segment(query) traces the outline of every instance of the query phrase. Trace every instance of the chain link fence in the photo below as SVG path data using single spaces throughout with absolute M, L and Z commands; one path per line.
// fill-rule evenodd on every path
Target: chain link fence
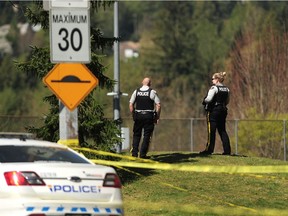
M 14 116 L 0 115 L 0 131 L 3 132 L 27 132 L 26 128 L 29 126 L 33 126 L 38 127 L 42 125 L 43 125 L 43 118 L 39 117 L 27 116 Z
M 249 120 L 229 119 L 227 121 L 226 128 L 230 139 L 232 154 L 250 156 L 272 158 L 286 161 L 287 150 L 286 143 L 287 134 L 286 124 L 286 120 Z M 150 151 L 180 151 L 199 152 L 204 150 L 207 142 L 207 126 L 205 118 L 189 118 L 185 119 L 161 119 L 160 124 L 156 125 L 150 146 Z M 130 134 L 129 132 L 130 146 L 131 146 L 133 131 L 133 123 L 132 119 L 124 119 L 122 126 L 129 128 Z M 216 136 L 215 153 L 221 154 L 223 151 L 222 144 L 218 133 Z
M 251 156 L 272 158 L 286 161 L 287 149 L 286 143 L 287 135 L 287 124 L 286 120 L 249 120 L 229 119 L 227 122 L 227 131 L 229 135 L 233 154 Z M 184 119 L 161 119 L 160 124 L 156 125 L 150 147 L 150 151 L 178 151 L 199 152 L 205 149 L 207 138 L 206 118 L 186 118 Z M 4 116 L 0 116 L 0 132 L 27 132 L 26 127 L 31 126 L 40 127 L 43 123 L 43 117 L 30 117 Z M 133 132 L 133 120 L 130 118 L 123 118 L 122 127 L 126 128 L 128 132 L 128 147 L 122 151 L 128 151 L 131 147 Z M 218 133 L 216 137 L 215 153 L 222 153 L 222 145 Z

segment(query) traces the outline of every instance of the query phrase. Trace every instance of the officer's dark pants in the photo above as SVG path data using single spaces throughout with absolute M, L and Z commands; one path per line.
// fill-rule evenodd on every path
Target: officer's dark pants
M 223 147 L 224 152 L 222 153 L 226 154 L 230 154 L 231 152 L 230 142 L 229 137 L 226 131 L 226 126 L 227 108 L 226 108 L 222 106 L 215 106 L 212 111 L 208 112 L 207 113 L 207 124 L 208 138 L 206 147 L 205 151 L 209 153 L 213 153 L 214 151 L 215 144 L 216 130 L 217 129 L 221 139 Z
M 132 156 L 137 157 L 138 157 L 139 148 L 139 144 L 141 139 L 142 134 L 142 130 L 144 130 L 143 140 L 142 143 L 140 151 L 140 157 L 145 157 L 148 151 L 151 138 L 154 128 L 154 126 L 153 113 L 150 113 L 146 114 L 135 114 L 134 118 L 133 137 L 132 152 Z

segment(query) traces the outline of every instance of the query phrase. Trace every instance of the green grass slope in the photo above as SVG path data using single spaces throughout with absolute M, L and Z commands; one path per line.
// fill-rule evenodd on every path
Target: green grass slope
M 287 168 L 288 162 L 261 158 L 238 156 L 225 156 L 219 155 L 201 156 L 195 153 L 154 153 L 152 159 L 152 163 L 147 160 L 136 159 L 141 164 L 147 164 L 147 168 L 128 167 L 131 165 L 131 160 L 127 166 L 117 166 L 117 171 L 121 178 L 123 185 L 123 193 L 125 216 L 149 216 L 153 215 L 162 216 L 218 215 L 288 215 L 288 172 L 280 168 L 282 167 Z M 244 168 L 239 172 L 229 172 L 229 167 L 239 167 Z M 197 172 L 178 170 L 184 168 L 199 168 Z M 223 168 L 223 172 L 213 172 L 213 168 L 218 170 L 219 166 Z M 261 173 L 255 172 L 255 167 L 261 167 Z M 165 169 L 166 164 L 174 165 L 171 169 Z M 148 168 L 154 165 L 158 168 Z M 265 168 L 262 167 L 267 165 L 267 173 Z

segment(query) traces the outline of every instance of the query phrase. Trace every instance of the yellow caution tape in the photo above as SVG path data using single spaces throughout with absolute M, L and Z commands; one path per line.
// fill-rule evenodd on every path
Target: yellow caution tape
M 66 140 L 58 140 L 58 142 L 56 143 L 60 144 L 65 145 L 69 147 L 73 147 L 71 148 L 75 147 L 79 147 L 79 140 L 77 139 L 68 139 Z
M 147 159 L 135 158 L 135 157 L 108 152 L 97 150 L 87 148 L 73 147 L 74 150 L 91 152 L 91 153 L 125 159 L 132 161 L 141 162 L 152 163 L 157 164 L 161 164 L 159 168 L 159 166 L 155 167 L 155 169 L 165 169 L 166 170 L 172 169 L 185 171 L 204 172 L 217 172 L 232 173 L 230 174 L 237 173 L 288 173 L 287 168 L 288 169 L 286 165 L 279 165 L 280 168 L 276 168 L 279 166 L 221 166 L 193 166 L 193 167 L 185 165 L 173 165 L 166 163 L 155 161 Z M 141 168 L 153 168 L 153 167 L 142 164 L 138 166 L 138 164 L 126 162 L 117 162 L 120 163 L 119 167 L 125 166 L 130 167 Z M 103 163 L 101 164 L 116 166 L 115 161 L 110 161 L 110 162 L 106 160 L 101 162 L 101 160 L 97 163 Z M 261 178 L 265 176 L 255 175 L 255 177 Z M 181 167 L 178 169 L 174 167 Z M 225 169 L 225 171 L 222 170 Z M 273 178 L 275 177 L 270 177 Z
M 128 159 L 136 162 L 111 161 L 105 160 L 91 159 L 92 162 L 99 164 L 107 165 L 117 167 L 124 170 L 128 172 L 132 172 L 136 175 L 142 175 L 132 170 L 130 170 L 123 167 L 144 168 L 149 169 L 172 170 L 184 171 L 197 172 L 226 173 L 231 174 L 238 173 L 242 174 L 257 173 L 288 173 L 288 165 L 266 166 L 212 166 L 200 165 L 196 166 L 192 165 L 185 165 L 162 163 L 153 160 L 141 159 L 129 156 L 102 151 L 89 149 L 90 148 L 81 148 L 75 147 L 72 149 L 76 150 L 85 151 L 97 154 L 121 158 L 122 159 Z M 255 209 L 243 206 L 236 205 L 228 202 L 224 202 L 227 206 L 233 207 L 233 215 L 258 215 L 263 213 L 263 211 L 265 215 L 286 215 L 287 211 L 286 210 L 268 209 Z M 225 215 L 229 215 L 231 212 L 231 208 L 227 207 L 212 207 L 208 209 L 205 207 L 204 209 L 198 206 L 184 205 L 176 205 L 174 206 L 169 204 L 168 210 L 172 208 L 180 212 L 196 213 L 211 212 L 216 214 Z M 141 202 L 139 208 L 145 208 L 151 210 L 157 210 L 160 205 L 163 210 L 163 203 L 159 204 L 153 202 L 153 204 L 149 203 L 145 203 Z M 161 184 L 175 189 L 180 191 L 192 193 L 186 189 L 170 184 L 164 182 L 160 182 Z M 262 177 L 264 176 L 254 175 L 256 177 Z M 136 207 L 135 203 L 134 202 L 132 206 Z M 140 162 L 147 162 L 145 163 L 138 163 Z
M 192 192 L 187 189 L 182 188 L 169 183 L 165 183 L 161 178 L 161 180 L 154 177 L 153 176 L 152 180 L 157 182 L 157 184 L 172 188 L 176 190 L 181 191 L 188 193 L 194 194 L 195 196 L 199 196 L 204 198 L 205 199 L 209 199 L 213 201 L 215 203 L 219 202 L 219 200 L 215 200 L 215 198 L 201 194 L 197 194 Z M 223 201 L 220 202 L 227 205 L 242 210 L 239 212 L 243 212 L 245 210 L 246 214 L 248 212 L 258 212 L 258 211 L 252 208 L 247 207 L 234 204 L 229 202 Z M 121 169 L 139 176 L 144 176 L 141 174 L 136 172 L 122 167 L 116 166 L 119 169 Z M 275 212 L 274 210 L 273 210 L 269 210 L 272 216 Z M 195 207 L 191 207 L 192 211 L 194 211 Z M 215 210 L 216 209 L 213 209 L 213 213 Z M 223 212 L 227 211 L 229 210 L 226 210 Z M 242 215 L 242 214 L 243 213 L 239 214 Z M 190 204 L 189 207 L 190 209 Z M 281 210 L 280 212 L 282 212 Z M 222 213 L 221 215 L 223 215 Z M 181 208 L 182 210 L 182 207 Z M 206 207 L 205 208 L 206 210 Z M 219 211 L 219 208 L 218 209 Z M 278 210 L 277 211 L 278 213 Z
M 159 162 L 146 159 L 143 159 L 130 156 L 118 154 L 113 153 L 109 152 L 101 151 L 99 150 L 95 150 L 87 148 L 73 148 L 74 150 L 83 151 L 89 152 L 102 155 L 115 157 L 123 159 L 127 159 L 133 161 L 141 161 L 151 163 L 159 163 Z
M 227 173 L 231 174 L 238 173 L 268 173 L 288 173 L 288 165 L 284 165 L 254 166 L 216 166 L 200 165 L 196 166 L 192 165 L 186 165 L 163 163 L 147 159 L 143 159 L 137 158 L 130 156 L 118 154 L 97 150 L 87 148 L 73 147 L 74 150 L 90 152 L 96 154 L 110 156 L 119 158 L 123 159 L 127 159 L 131 161 L 135 161 L 136 162 L 114 161 L 103 160 L 97 159 L 91 159 L 92 162 L 105 165 L 114 166 L 124 167 L 143 168 L 149 169 L 172 170 L 185 171 L 196 172 L 200 172 L 223 173 Z M 72 144 L 69 141 L 68 144 Z
M 89 149 L 90 148 L 79 148 L 75 147 L 74 150 L 86 151 L 97 154 L 115 157 L 123 159 L 128 159 L 136 162 L 110 161 L 106 160 L 90 159 L 94 163 L 112 166 L 134 173 L 136 175 L 141 176 L 141 174 L 131 170 L 125 168 L 123 167 L 143 168 L 150 169 L 169 170 L 173 170 L 195 172 L 200 172 L 223 173 L 233 174 L 237 173 L 241 174 L 264 173 L 288 173 L 288 165 L 266 166 L 212 166 L 200 165 L 196 166 L 192 165 L 185 165 L 162 163 L 156 161 L 144 159 L 139 159 L 134 157 L 102 151 Z M 221 215 L 231 215 L 231 206 L 233 209 L 233 215 L 257 215 L 261 214 L 266 215 L 286 215 L 288 210 L 268 209 L 255 209 L 243 206 L 236 205 L 232 203 L 226 202 L 222 202 L 230 207 L 209 207 L 208 209 L 206 205 L 205 208 L 197 206 L 190 205 L 167 204 L 167 206 L 163 206 L 163 203 L 154 203 L 141 202 L 137 203 L 133 202 L 133 204 L 129 201 L 128 205 L 124 203 L 124 208 L 128 206 L 133 206 L 133 207 L 149 209 L 149 211 L 153 210 L 158 211 L 164 208 L 172 211 L 192 213 L 203 213 L 207 212 Z M 161 181 L 157 182 L 168 187 L 173 188 L 177 190 L 185 192 L 192 193 L 192 192 L 186 189 L 176 186 L 172 184 Z M 255 177 L 264 177 L 259 175 L 252 175 Z M 139 163 L 141 162 L 147 162 L 145 163 Z
M 118 166 L 138 168 L 152 169 L 169 170 L 187 171 L 192 172 L 199 172 L 222 173 L 228 173 L 232 174 L 237 173 L 288 173 L 288 165 L 283 165 L 271 166 L 273 165 L 265 166 L 219 166 L 197 165 L 199 166 L 189 165 L 170 164 L 164 163 L 146 163 L 132 162 L 112 161 L 93 159 L 95 160 L 90 160 L 93 162 L 99 164 L 107 165 L 112 166 Z

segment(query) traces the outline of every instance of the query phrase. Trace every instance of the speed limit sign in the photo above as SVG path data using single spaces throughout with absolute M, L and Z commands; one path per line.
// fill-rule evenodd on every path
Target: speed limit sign
M 74 62 L 89 63 L 91 59 L 90 38 L 90 16 L 89 9 L 75 8 L 54 8 L 50 10 L 50 48 L 51 56 L 50 58 L 52 63 L 67 62 Z

